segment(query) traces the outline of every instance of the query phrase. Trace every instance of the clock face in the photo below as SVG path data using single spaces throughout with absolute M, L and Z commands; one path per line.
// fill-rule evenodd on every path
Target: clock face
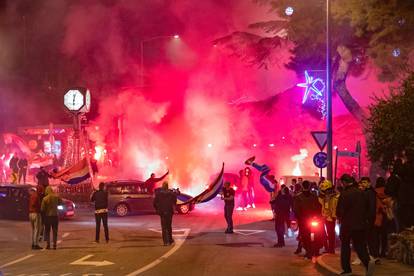
M 84 104 L 84 97 L 80 90 L 71 89 L 73 90 L 68 90 L 64 96 L 64 105 L 71 111 L 79 111 L 80 109 Z

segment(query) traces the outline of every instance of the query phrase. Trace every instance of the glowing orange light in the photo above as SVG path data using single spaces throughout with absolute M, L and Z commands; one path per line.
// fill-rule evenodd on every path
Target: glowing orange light
M 105 149 L 104 151 L 104 148 L 101 146 L 95 146 L 95 148 L 94 159 L 98 161 L 99 159 L 100 161 L 102 157 L 103 157 Z
M 317 227 L 319 224 L 319 222 L 315 221 L 311 221 L 311 226 L 313 227 Z

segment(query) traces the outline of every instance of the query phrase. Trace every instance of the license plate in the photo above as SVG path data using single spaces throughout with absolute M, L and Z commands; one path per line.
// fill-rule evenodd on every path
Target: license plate
M 68 216 L 73 216 L 74 215 L 74 211 L 67 211 L 65 215 Z

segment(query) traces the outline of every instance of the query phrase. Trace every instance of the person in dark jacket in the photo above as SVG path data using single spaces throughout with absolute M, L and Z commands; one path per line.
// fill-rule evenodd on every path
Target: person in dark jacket
M 289 193 L 289 189 L 285 185 L 276 197 L 274 202 L 275 218 L 275 228 L 277 236 L 277 243 L 273 247 L 284 247 L 285 245 L 284 237 L 285 229 L 285 223 L 287 223 L 287 227 L 290 227 L 289 222 L 290 212 L 292 208 L 293 204 L 293 200 Z
M 45 167 L 40 167 L 40 171 L 36 174 L 37 182 L 38 180 L 38 185 L 41 185 L 45 187 L 49 186 L 49 178 L 52 176 L 43 168 Z
M 164 182 L 161 188 L 155 190 L 155 196 L 153 204 L 155 209 L 161 220 L 162 236 L 165 247 L 174 243 L 172 236 L 172 220 L 177 199 L 177 195 L 173 191 L 168 188 L 168 182 Z
M 352 271 L 350 263 L 350 258 L 351 252 L 350 245 L 351 241 L 356 252 L 359 258 L 364 265 L 367 271 L 367 275 L 372 275 L 375 264 L 376 263 L 370 262 L 370 258 L 368 253 L 366 241 L 366 232 L 369 215 L 369 205 L 368 200 L 363 191 L 362 191 L 354 184 L 355 182 L 353 178 L 348 174 L 343 174 L 340 179 L 344 187 L 344 189 L 340 195 L 338 200 L 337 211 L 336 213 L 341 225 L 340 228 L 341 250 L 341 264 L 343 271 L 342 275 L 352 275 Z
M 20 160 L 19 158 L 18 164 L 17 162 L 19 172 L 18 173 L 18 181 L 19 185 L 21 182 L 22 177 L 23 179 L 23 184 L 26 184 L 26 178 L 28 166 L 28 162 L 26 158 L 21 158 Z
M 414 166 L 414 162 L 411 156 L 403 166 L 403 180 L 400 185 L 397 198 L 398 198 L 398 216 L 400 220 L 400 231 L 404 230 L 404 229 L 409 227 L 414 226 L 414 169 L 413 171 Z
M 399 208 L 399 192 L 402 182 L 403 164 L 401 159 L 396 159 L 394 162 L 390 177 L 387 180 L 385 187 L 385 194 L 389 196 L 393 199 L 394 204 L 393 205 L 393 211 L 395 215 L 394 220 L 394 229 L 391 229 L 396 232 L 400 232 L 400 219 Z
M 367 228 L 366 230 L 368 247 L 370 255 L 376 257 L 374 258 L 378 258 L 375 253 L 375 241 L 373 233 L 374 231 L 376 212 L 376 193 L 371 184 L 370 178 L 368 177 L 362 177 L 359 183 L 358 182 L 359 188 L 363 191 L 364 191 L 366 198 L 367 196 L 368 204 L 368 213 Z
M 232 234 L 233 232 L 233 221 L 232 217 L 234 208 L 234 201 L 235 193 L 234 189 L 230 186 L 230 182 L 225 182 L 223 188 L 221 192 L 221 199 L 224 200 L 224 215 L 227 223 L 227 227 L 225 231 L 226 234 Z
M 313 217 L 320 217 L 321 215 L 320 207 L 317 196 L 310 192 L 310 182 L 306 180 L 302 182 L 302 192 L 295 197 L 294 200 L 293 207 L 296 218 L 297 218 L 300 230 L 300 236 L 299 238 L 302 243 L 306 251 L 305 257 L 310 259 L 319 252 L 314 252 L 314 248 L 311 243 L 311 231 L 310 227 L 309 222 Z
M 19 159 L 17 153 L 14 153 L 14 154 L 10 160 L 9 162 L 9 166 L 12 171 L 11 178 L 11 180 L 12 184 L 16 184 L 18 179 L 18 174 L 19 170 L 18 163 Z
M 105 184 L 101 182 L 99 185 L 99 190 L 94 192 L 91 197 L 91 201 L 95 203 L 95 217 L 96 225 L 95 242 L 99 244 L 100 238 L 100 230 L 101 220 L 103 225 L 105 235 L 105 239 L 108 244 L 109 240 L 108 219 L 108 194 L 106 190 L 105 192 Z
M 150 178 L 147 179 L 144 183 L 144 187 L 149 193 L 153 193 L 156 183 L 157 183 L 163 180 L 169 173 L 169 171 L 168 171 L 162 176 L 157 178 L 154 173 L 151 173 Z

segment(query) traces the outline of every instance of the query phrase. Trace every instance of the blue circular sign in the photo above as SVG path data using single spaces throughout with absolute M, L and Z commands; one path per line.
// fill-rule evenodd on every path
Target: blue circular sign
M 323 168 L 327 167 L 327 154 L 324 152 L 319 152 L 315 154 L 313 158 L 314 165 L 319 168 Z

